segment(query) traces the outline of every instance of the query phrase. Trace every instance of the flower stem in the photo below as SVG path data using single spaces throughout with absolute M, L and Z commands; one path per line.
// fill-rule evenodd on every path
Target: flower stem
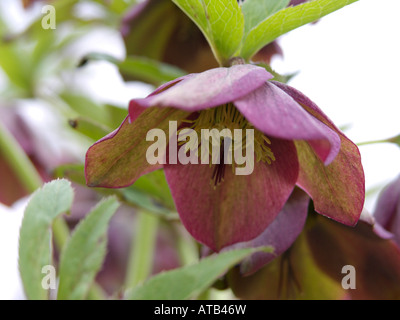
M 389 143 L 398 144 L 396 145 L 400 146 L 400 135 L 398 135 L 390 138 L 377 140 L 369 141 L 358 143 L 357 142 L 357 146 L 369 145 L 372 144 L 385 143 Z
M 58 216 L 53 222 L 52 228 L 54 240 L 55 244 L 59 251 L 60 253 L 69 239 L 69 229 L 63 217 L 64 216 Z
M 189 239 L 178 231 L 180 230 L 176 230 L 177 242 L 177 250 L 179 255 L 180 261 L 182 266 L 190 265 L 198 262 L 199 258 L 198 250 L 195 243 L 192 239 Z
M 366 141 L 358 143 L 357 142 L 357 146 L 361 146 L 374 144 L 385 143 L 389 143 L 392 141 L 384 140 L 375 140 L 373 141 Z
M 136 231 L 132 238 L 130 256 L 125 283 L 126 288 L 132 288 L 148 278 L 151 273 L 155 248 L 158 223 L 158 216 L 143 211 L 139 211 L 135 223 L 135 227 Z

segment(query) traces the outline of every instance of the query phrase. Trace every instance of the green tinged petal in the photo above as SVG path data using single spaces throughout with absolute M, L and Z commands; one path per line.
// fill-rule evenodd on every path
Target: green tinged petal
M 86 181 L 89 186 L 106 187 L 124 187 L 130 185 L 142 175 L 157 169 L 162 165 L 152 165 L 148 163 L 146 156 L 147 149 L 155 142 L 146 140 L 146 136 L 150 129 L 157 128 L 163 130 L 168 135 L 168 130 L 169 120 L 179 121 L 189 115 L 185 112 L 177 109 L 165 108 L 150 108 L 143 111 L 131 124 L 128 116 L 124 121 L 119 128 L 90 147 L 86 155 L 85 173 Z

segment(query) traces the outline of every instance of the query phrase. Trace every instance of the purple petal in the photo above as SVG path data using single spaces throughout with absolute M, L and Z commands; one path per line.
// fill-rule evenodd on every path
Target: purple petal
M 383 239 L 393 239 L 393 234 L 384 229 L 368 211 L 368 210 L 364 208 L 361 214 L 359 221 L 362 221 L 372 226 L 373 226 L 373 231 L 374 231 L 376 235 Z
M 266 81 L 273 77 L 263 68 L 251 65 L 236 65 L 229 68 L 216 68 L 201 73 L 187 75 L 183 80 L 169 88 L 164 90 L 157 94 L 148 97 L 144 99 L 138 99 L 132 100 L 137 104 L 143 107 L 149 107 L 153 106 L 164 107 L 173 107 L 185 110 L 190 112 L 218 106 L 230 102 L 243 96 L 258 88 Z
M 337 133 L 342 133 L 317 105 L 305 95 L 303 93 L 292 87 L 282 83 L 274 81 L 270 81 L 275 85 L 281 89 L 294 99 L 298 103 L 309 113 L 314 117 L 324 123 Z
M 204 164 L 173 165 L 169 164 L 164 166 L 167 179 L 179 214 L 183 223 L 192 236 L 215 251 L 232 244 L 250 240 L 256 237 L 271 223 L 282 208 L 293 189 L 298 173 L 298 167 L 296 151 L 292 142 L 282 140 L 272 139 L 271 148 L 277 160 L 270 165 L 260 162 L 255 163 L 253 172 L 249 175 L 235 175 L 232 171 L 230 165 L 226 165 L 224 180 L 215 190 L 211 183 L 211 179 L 214 167 Z
M 378 199 L 374 212 L 374 216 L 377 222 L 381 225 L 386 229 L 394 234 L 394 239 L 400 247 L 400 176 L 388 185 L 381 193 Z
M 197 74 L 189 74 L 184 76 L 183 76 L 173 80 L 169 81 L 165 83 L 160 86 L 147 97 L 150 97 L 156 95 L 180 82 L 191 78 L 195 76 Z
M 267 82 L 261 87 L 247 95 L 235 100 L 234 103 L 240 111 L 255 127 L 269 136 L 291 140 L 308 140 L 320 158 L 327 164 L 331 163 L 339 151 L 340 147 L 340 139 L 338 135 L 326 125 L 315 118 L 307 112 L 290 96 L 273 83 Z
M 303 229 L 306 220 L 310 199 L 304 192 L 299 189 L 295 189 L 283 208 L 272 223 L 256 238 L 247 242 L 238 244 L 233 246 L 235 248 L 245 248 L 250 247 L 252 248 L 264 246 L 272 246 L 274 250 L 273 253 L 255 253 L 241 264 L 241 273 L 244 275 L 249 275 L 255 272 L 284 252 L 291 246 Z
M 135 99 L 133 99 L 132 101 L 131 99 L 129 106 L 129 110 L 130 122 L 134 122 L 142 112 L 146 110 L 146 108 L 141 105 L 137 103 Z M 149 97 L 156 95 L 183 80 L 191 78 L 193 75 L 189 74 L 179 78 L 175 79 L 164 84 L 159 87 L 148 96 Z
M 291 0 L 288 6 L 296 6 L 303 3 L 309 1 L 307 0 Z

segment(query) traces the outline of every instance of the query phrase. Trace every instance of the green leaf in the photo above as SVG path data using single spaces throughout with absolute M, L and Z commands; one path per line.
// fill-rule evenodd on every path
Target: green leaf
M 174 66 L 144 57 L 134 56 L 129 56 L 123 61 L 118 63 L 117 65 L 125 80 L 130 80 L 131 78 L 147 82 L 152 84 L 159 85 L 165 82 L 173 80 L 186 74 L 184 71 Z
M 98 122 L 86 117 L 79 117 L 74 119 L 70 119 L 68 122 L 71 127 L 78 132 L 96 141 L 107 135 L 110 131 L 110 129 L 106 126 L 105 126 Z
M 7 76 L 9 81 L 20 89 L 22 89 L 24 94 L 29 95 L 32 90 L 32 77 L 34 68 L 32 65 L 30 57 L 26 57 L 23 46 L 19 44 L 10 43 L 0 44 L 0 67 L 4 72 Z
M 173 219 L 177 218 L 177 216 L 170 208 L 166 208 L 163 204 L 157 201 L 151 194 L 145 193 L 136 189 L 132 186 L 130 187 L 121 189 L 121 193 L 124 201 L 130 204 L 156 214 Z
M 119 205 L 116 199 L 112 197 L 100 202 L 76 228 L 61 255 L 59 273 L 59 281 L 58 300 L 80 300 L 85 298 L 96 275 L 102 265 L 106 253 L 107 235 L 108 224 Z
M 97 122 L 104 124 L 108 121 L 108 114 L 106 110 L 104 105 L 97 103 L 88 97 L 80 94 L 75 94 L 70 92 L 66 90 L 66 91 L 59 93 L 60 98 L 70 106 L 72 110 L 76 112 L 78 115 L 83 116 Z
M 137 0 L 112 0 L 107 2 L 106 2 L 110 10 L 116 13 L 121 14 L 125 12 L 130 6 L 136 5 Z M 99 2 L 104 4 L 104 0 L 100 1 Z
M 28 299 L 39 300 L 48 299 L 48 291 L 42 287 L 42 280 L 45 275 L 41 272 L 43 267 L 52 264 L 51 231 L 51 227 L 54 219 L 62 213 L 69 211 L 72 204 L 73 196 L 73 191 L 69 181 L 61 179 L 46 184 L 40 189 L 34 193 L 25 210 L 20 232 L 19 249 L 19 268 L 25 292 Z
M 64 177 L 73 182 L 78 183 L 82 185 L 85 185 L 84 168 L 84 164 L 66 164 L 58 167 L 54 169 L 53 173 L 53 177 L 55 178 L 59 178 Z
M 163 170 L 156 170 L 145 175 L 141 177 L 134 183 L 133 187 L 138 190 L 143 191 L 150 194 L 158 199 L 169 208 L 175 208 L 174 202 Z
M 209 287 L 221 276 L 229 269 L 246 257 L 256 251 L 255 249 L 237 249 L 218 254 L 202 259 L 199 263 L 159 274 L 153 277 L 141 285 L 127 291 L 125 297 L 126 299 L 145 300 L 149 299 L 158 300 L 169 300 L 174 299 L 178 300 L 194 298 Z M 266 248 L 261 249 L 266 251 Z
M 260 23 L 247 34 L 243 41 L 240 56 L 246 60 L 250 59 L 251 57 L 263 47 L 274 40 L 278 37 L 290 31 L 306 24 L 314 21 L 345 6 L 357 1 L 358 0 L 315 0 L 292 7 L 292 6 L 279 11 Z
M 96 140 L 103 137 L 115 128 L 119 126 L 126 116 L 127 112 L 126 108 L 123 108 L 106 104 L 97 103 L 86 96 L 72 93 L 64 90 L 63 92 L 59 93 L 59 97 L 71 107 L 71 113 L 69 116 L 75 118 L 70 120 L 70 125 L 79 132 L 80 132 L 89 137 Z M 128 108 L 128 102 L 126 106 Z
M 177 215 L 174 202 L 163 170 L 157 170 L 140 177 L 132 186 L 126 188 L 120 189 L 124 200 L 150 212 L 158 214 L 170 219 L 179 219 Z
M 270 0 L 266 1 L 252 0 L 246 0 L 241 7 L 244 17 L 244 31 L 245 35 L 251 30 L 258 26 L 261 22 L 265 20 L 273 14 L 278 11 L 285 8 L 289 4 L 290 0 Z
M 184 71 L 176 67 L 150 58 L 138 56 L 128 56 L 123 62 L 107 54 L 93 52 L 85 56 L 80 65 L 81 66 L 91 60 L 105 60 L 114 64 L 118 67 L 125 81 L 134 80 L 139 80 L 157 85 L 173 80 L 186 74 Z
M 172 0 L 185 14 L 191 18 L 200 29 L 206 38 L 218 62 L 223 65 L 232 57 L 236 54 L 242 40 L 244 25 L 244 17 L 236 0 L 191 0 Z

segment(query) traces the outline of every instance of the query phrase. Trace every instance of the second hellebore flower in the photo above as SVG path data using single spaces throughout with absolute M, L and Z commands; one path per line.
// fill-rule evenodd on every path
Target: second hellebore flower
M 86 154 L 86 177 L 88 186 L 109 187 L 122 187 L 130 185 L 139 177 L 153 170 L 164 167 L 167 180 L 182 222 L 195 239 L 216 251 L 229 245 L 255 238 L 273 221 L 284 205 L 296 184 L 310 195 L 315 204 L 316 211 L 347 225 L 354 225 L 360 216 L 364 201 L 364 176 L 358 149 L 326 116 L 316 105 L 301 93 L 290 86 L 269 80 L 273 77 L 263 68 L 247 64 L 224 68 L 217 68 L 196 74 L 190 74 L 163 85 L 145 99 L 132 99 L 129 109 L 129 115 L 119 128 L 93 145 Z M 190 126 L 197 134 L 203 129 L 254 129 L 254 171 L 249 175 L 236 175 L 231 164 L 193 164 L 171 163 L 150 165 L 146 158 L 146 151 L 154 142 L 146 141 L 147 132 L 155 127 L 167 131 L 171 120 L 177 121 L 179 129 Z M 179 152 L 185 145 L 180 145 L 175 152 Z

